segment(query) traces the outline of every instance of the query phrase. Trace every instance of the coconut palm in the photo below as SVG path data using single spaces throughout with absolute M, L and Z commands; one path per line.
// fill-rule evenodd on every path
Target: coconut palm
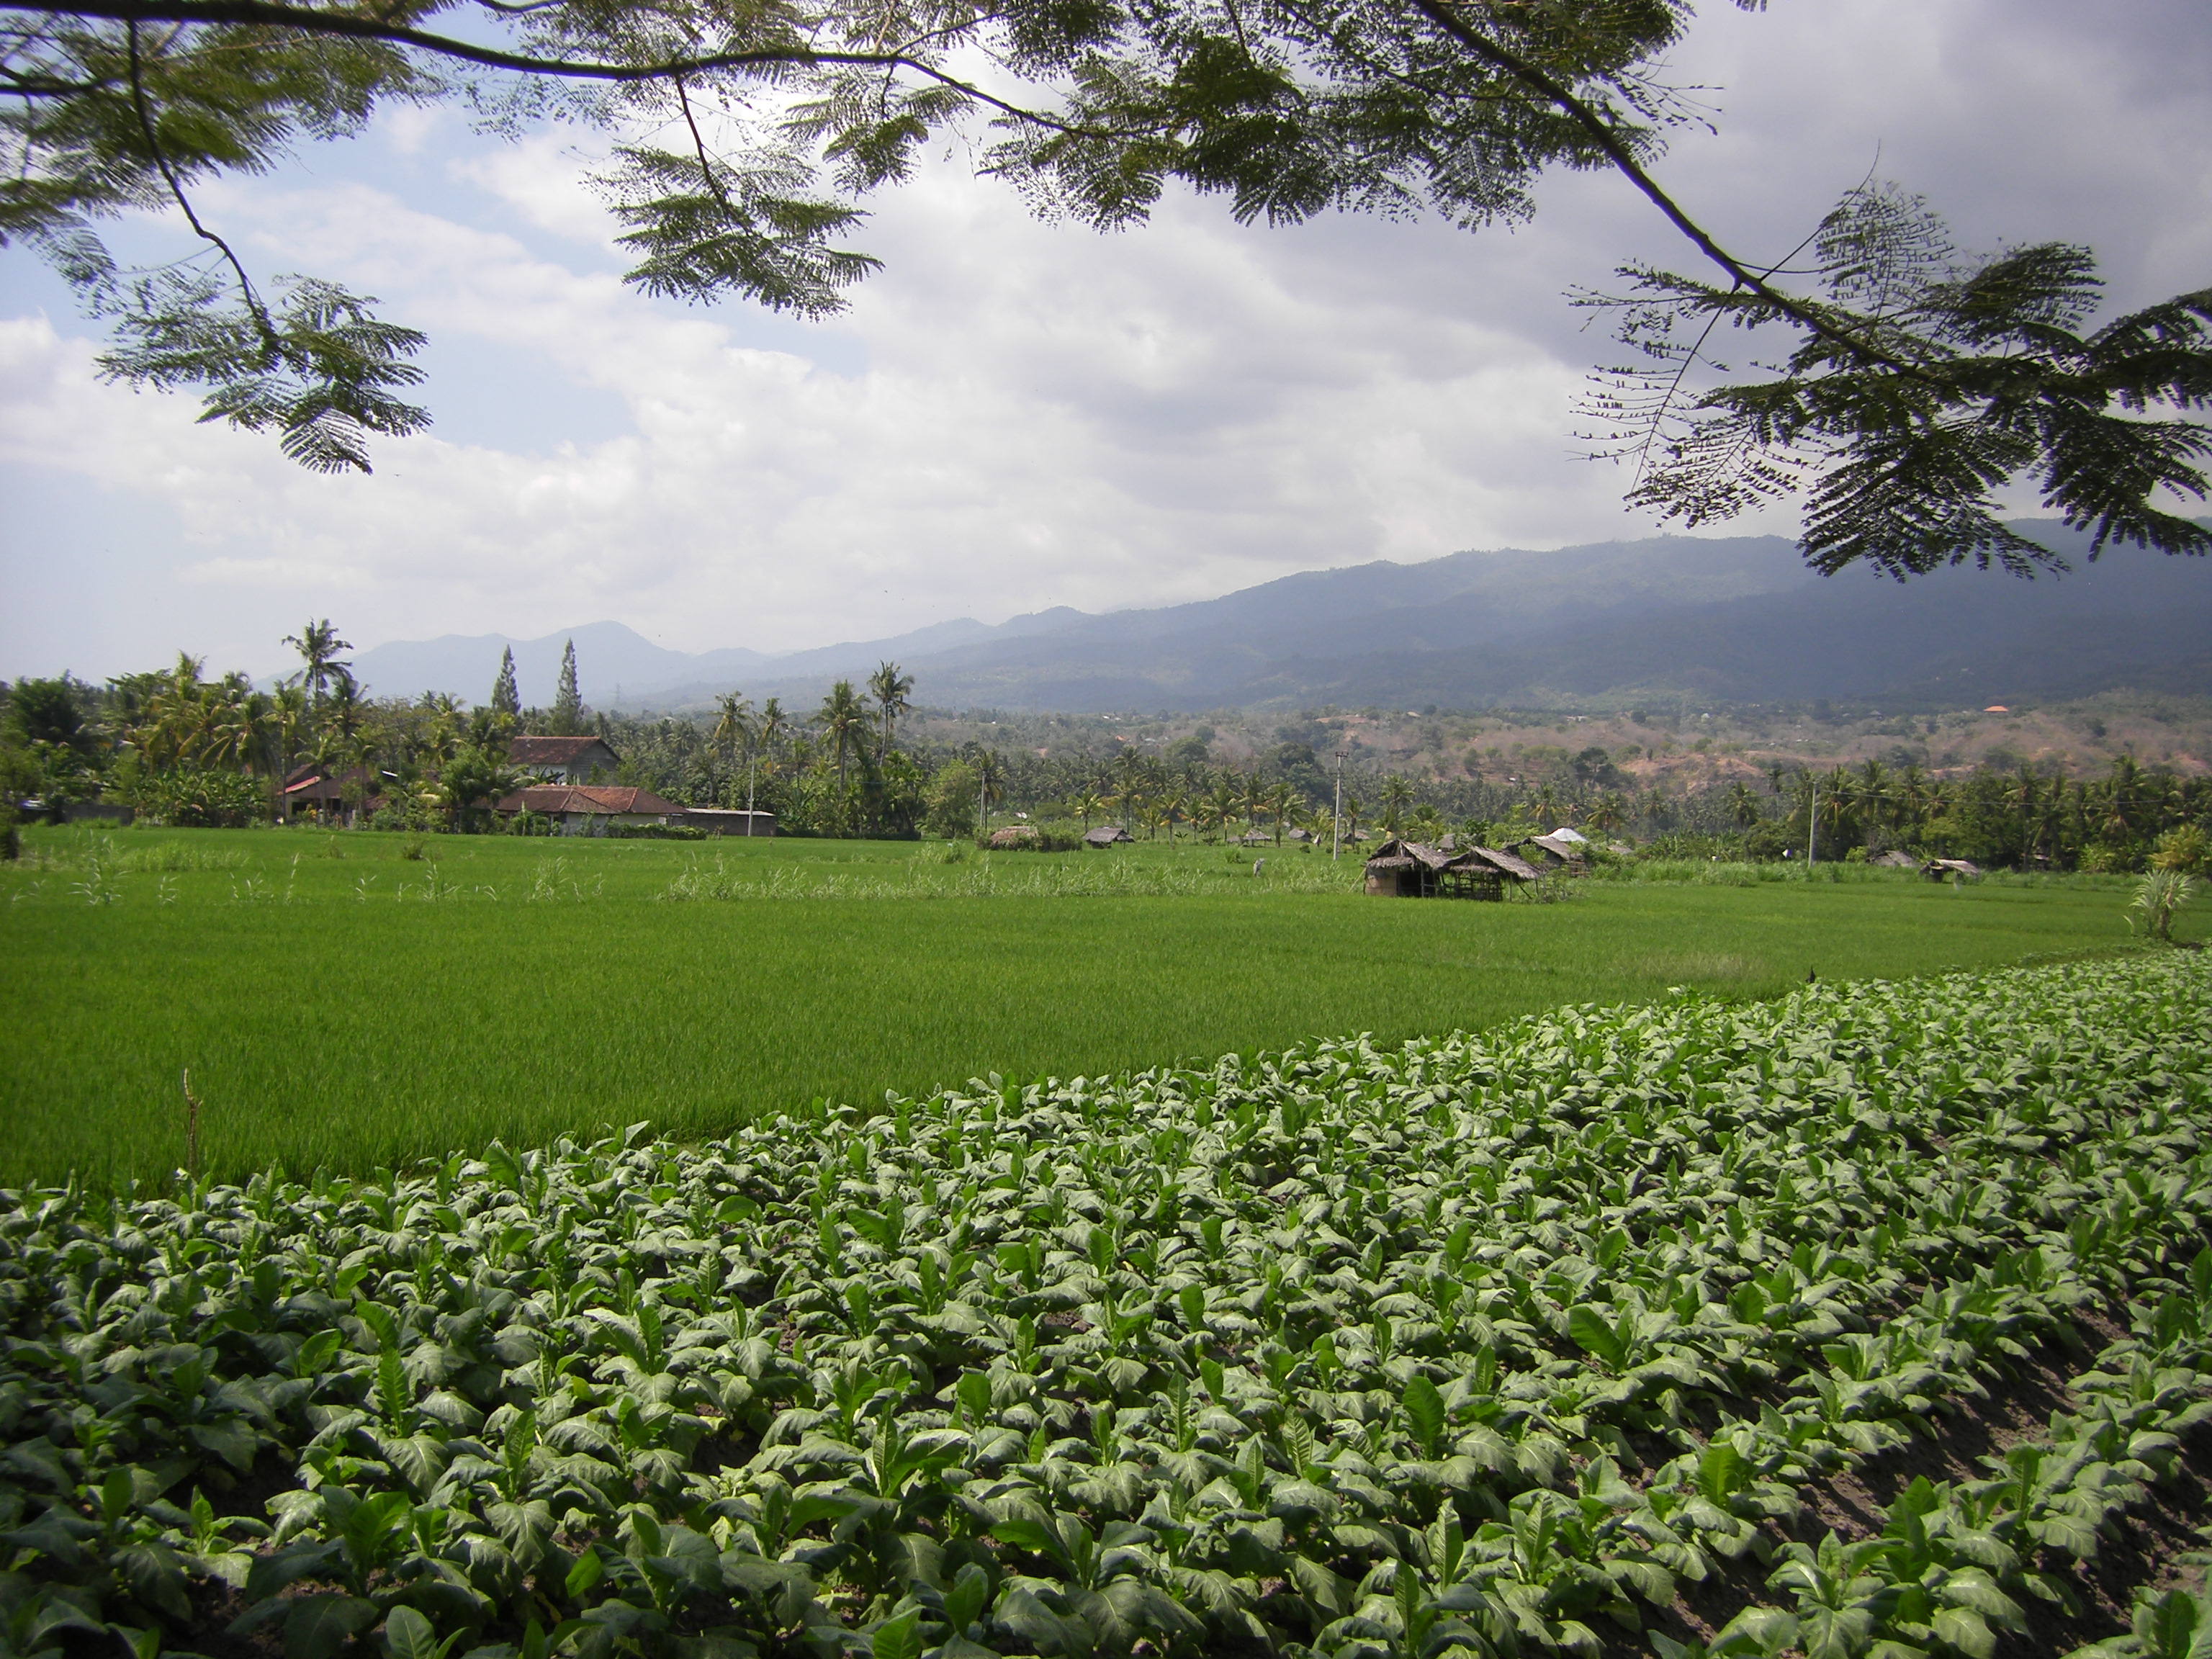
M 1342 796 L 1340 808 L 1337 819 L 1337 828 L 1343 839 L 1350 840 L 1358 830 L 1362 819 L 1363 809 L 1361 803 L 1356 795 L 1347 793 Z
M 1004 768 L 1002 760 L 996 751 L 977 746 L 972 752 L 969 762 L 978 781 L 979 815 L 983 830 L 988 834 L 991 805 L 1004 799 Z
M 1589 829 L 1602 833 L 1610 833 L 1619 830 L 1626 822 L 1627 811 L 1626 800 L 1618 793 L 1608 793 L 1601 797 L 1588 816 L 1585 823 Z M 1750 800 L 1749 792 L 1739 781 L 1735 788 L 1743 792 L 1745 800 Z M 1753 819 L 1756 818 L 1756 803 L 1753 802 Z
M 1731 814 L 1740 827 L 1747 830 L 1759 820 L 1759 803 L 1748 786 L 1741 779 L 1732 784 L 1728 793 L 1728 799 Z
M 750 750 L 753 729 L 753 710 L 749 700 L 734 692 L 721 695 L 716 702 L 720 717 L 709 733 L 710 741 L 722 745 L 734 772 L 738 749 L 741 744 Z
M 1914 831 L 1927 815 L 1929 801 L 1929 781 L 1923 769 L 1916 763 L 1906 767 L 1898 776 L 1893 792 L 1900 826 Z
M 1270 787 L 1255 769 L 1247 774 L 1242 781 L 1242 811 L 1248 825 L 1255 829 L 1266 811 Z
M 1111 769 L 1115 776 L 1114 798 L 1133 826 L 1137 821 L 1138 807 L 1145 794 L 1143 757 L 1133 744 L 1124 747 L 1115 757 Z
M 1175 825 L 1188 816 L 1189 801 L 1186 792 L 1180 788 L 1174 788 L 1165 793 L 1159 801 L 1159 813 L 1167 830 L 1170 844 L 1173 846 Z
M 1268 791 L 1265 802 L 1265 808 L 1273 819 L 1274 843 L 1279 847 L 1281 843 L 1285 820 L 1296 808 L 1302 798 L 1297 788 L 1286 780 L 1279 781 Z
M 1414 792 L 1409 781 L 1394 772 L 1386 777 L 1382 788 L 1382 827 L 1395 836 L 1400 833 L 1407 813 L 1414 798 Z
M 1213 822 L 1218 824 L 1224 845 L 1228 838 L 1228 829 L 1236 818 L 1241 801 L 1241 794 L 1233 775 L 1224 774 L 1217 779 L 1207 797 L 1208 806 Z
M 350 680 L 349 663 L 339 659 L 338 653 L 354 648 L 350 642 L 339 639 L 330 619 L 311 620 L 298 635 L 286 635 L 282 642 L 295 648 L 302 658 L 304 665 L 297 678 L 318 706 L 333 682 L 342 678 Z
M 1863 765 L 1854 788 L 1854 800 L 1864 822 L 1872 826 L 1893 822 L 1893 804 L 1892 786 L 1886 770 L 1878 760 L 1869 758 Z
M 911 708 L 908 697 L 915 684 L 911 675 L 902 674 L 896 663 L 882 662 L 868 681 L 868 692 L 875 702 L 881 725 L 878 760 L 889 753 L 894 744 L 896 720 Z
M 1066 802 L 1066 808 L 1070 814 L 1079 817 L 1086 832 L 1091 829 L 1093 818 L 1103 811 L 1104 803 L 1096 788 L 1085 785 Z
M 839 794 L 842 801 L 847 788 L 847 765 L 848 752 L 856 747 L 869 723 L 867 711 L 849 680 L 837 680 L 815 718 L 833 745 Z

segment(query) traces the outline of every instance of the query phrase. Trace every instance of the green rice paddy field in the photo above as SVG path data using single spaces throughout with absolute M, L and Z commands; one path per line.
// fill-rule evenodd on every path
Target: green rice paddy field
M 1732 886 L 1585 882 L 1563 903 L 1398 902 L 1361 896 L 1356 861 L 1285 850 L 1265 860 L 1212 847 L 949 858 L 943 846 L 787 841 L 721 845 L 280 831 L 28 830 L 22 863 L 0 871 L 0 1182 L 160 1179 L 185 1161 L 183 1072 L 200 1100 L 203 1171 L 231 1176 L 271 1163 L 361 1170 L 499 1139 L 515 1145 L 644 1120 L 676 1136 L 715 1133 L 759 1110 L 823 1097 L 863 1105 L 975 1075 L 1095 1075 L 1367 1030 L 1383 1040 L 1483 1026 L 1561 1003 L 1644 1001 L 1682 986 L 1729 996 L 1771 996 L 1807 978 L 1893 977 L 2128 946 L 2124 893 L 2111 884 L 1941 887 L 1900 877 Z

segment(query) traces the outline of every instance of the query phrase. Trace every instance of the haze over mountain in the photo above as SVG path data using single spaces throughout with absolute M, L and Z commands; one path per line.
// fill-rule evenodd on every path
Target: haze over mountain
M 487 696 L 503 645 L 513 644 L 525 703 L 550 704 L 563 641 L 574 637 L 585 700 L 596 706 L 680 711 L 732 690 L 808 708 L 837 677 L 860 677 L 890 659 L 915 677 L 915 702 L 938 707 L 1102 712 L 1323 702 L 1542 706 L 1640 697 L 1740 702 L 1870 701 L 1906 708 L 2081 696 L 2118 687 L 2212 694 L 2212 566 L 2123 547 L 2089 562 L 2087 538 L 2049 520 L 2015 526 L 2066 556 L 2073 570 L 2029 582 L 1964 568 L 1899 584 L 1862 574 L 1820 579 L 1782 538 L 1658 538 L 1547 551 L 1468 551 L 1413 565 L 1382 562 L 1301 574 L 1197 604 L 1095 615 L 1062 607 L 992 625 L 964 618 L 902 635 L 773 655 L 740 647 L 692 655 L 657 647 L 619 623 L 599 623 L 525 642 L 489 636 L 394 643 L 358 653 L 356 671 L 378 694 L 448 690 L 476 701 Z

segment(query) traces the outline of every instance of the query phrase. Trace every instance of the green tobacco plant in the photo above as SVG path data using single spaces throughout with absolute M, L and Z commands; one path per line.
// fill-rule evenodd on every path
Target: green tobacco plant
M 1117 1079 L 983 1079 L 865 1114 L 823 1103 L 683 1147 L 629 1133 L 380 1172 L 104 1198 L 75 1188 L 0 1198 L 0 1613 L 16 1654 L 113 1639 L 191 1651 L 215 1604 L 292 1659 L 787 1659 L 858 1653 L 1194 1656 L 1260 1645 L 1340 1659 L 1588 1651 L 1647 1625 L 1682 1586 L 1758 1561 L 1777 1601 L 1715 1638 L 1708 1655 L 1985 1656 L 2163 1482 L 2212 1408 L 2211 981 L 2193 956 L 2165 952 L 1978 978 L 1803 989 L 1782 1004 L 1566 1009 L 1498 1031 L 1383 1047 L 1361 1038 Z M 2073 1407 L 1967 1482 L 1911 1488 L 1863 1545 L 1776 1546 L 1803 1483 L 1914 1434 L 2092 1304 L 2130 1322 L 2075 1382 Z

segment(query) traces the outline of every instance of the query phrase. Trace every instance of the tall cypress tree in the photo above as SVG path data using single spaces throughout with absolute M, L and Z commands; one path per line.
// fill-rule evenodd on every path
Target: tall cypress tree
M 555 735 L 577 735 L 582 732 L 583 706 L 579 688 L 575 651 L 572 638 L 565 645 L 554 706 L 552 724 Z
M 516 669 L 510 647 L 503 651 L 502 660 L 491 695 L 490 703 L 494 713 L 513 716 L 520 715 L 520 709 Z

